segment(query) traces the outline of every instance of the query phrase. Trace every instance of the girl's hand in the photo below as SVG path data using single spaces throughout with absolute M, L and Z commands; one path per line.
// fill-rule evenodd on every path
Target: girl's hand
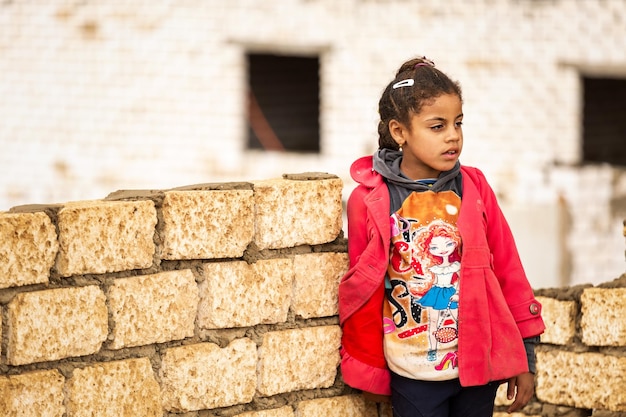
M 507 410 L 508 414 L 522 409 L 530 400 L 534 394 L 534 374 L 529 372 L 518 375 L 519 376 L 508 379 L 507 398 L 510 400 L 515 399 L 514 401 Z

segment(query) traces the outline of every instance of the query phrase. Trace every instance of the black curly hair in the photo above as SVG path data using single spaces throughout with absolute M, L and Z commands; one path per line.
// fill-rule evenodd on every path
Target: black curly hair
M 390 82 L 384 91 L 379 101 L 379 111 L 380 119 L 378 127 L 379 139 L 379 148 L 398 150 L 399 146 L 392 137 L 389 130 L 389 122 L 394 119 L 410 128 L 410 119 L 412 114 L 419 113 L 423 105 L 443 94 L 455 94 L 462 100 L 461 88 L 458 82 L 452 80 L 445 74 L 435 67 L 433 62 L 424 57 L 412 59 L 402 64 L 396 74 L 395 79 Z M 412 85 L 407 84 L 398 88 L 393 87 L 398 83 L 409 79 L 413 80 Z

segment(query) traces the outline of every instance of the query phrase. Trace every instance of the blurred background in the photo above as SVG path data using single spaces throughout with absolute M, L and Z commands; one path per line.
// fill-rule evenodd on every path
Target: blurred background
M 162 189 L 199 183 L 256 180 L 309 171 L 333 172 L 344 180 L 344 201 L 354 186 L 348 171 L 352 160 L 377 150 L 377 101 L 402 61 L 423 54 L 463 86 L 465 147 L 461 162 L 482 168 L 494 188 L 513 229 L 532 284 L 537 288 L 598 282 L 621 275 L 626 269 L 622 223 L 626 216 L 626 0 L 340 0 L 251 0 L 49 1 L 7 0 L 0 3 L 0 212 L 18 205 L 59 203 L 102 198 L 118 189 Z

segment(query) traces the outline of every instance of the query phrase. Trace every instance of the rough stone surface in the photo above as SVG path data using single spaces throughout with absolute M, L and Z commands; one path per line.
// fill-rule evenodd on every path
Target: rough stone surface
M 591 416 L 594 417 L 626 417 L 626 412 L 622 413 L 618 413 L 602 410 L 593 410 Z M 588 416 L 588 414 L 585 414 L 584 417 Z
M 543 404 L 541 409 L 542 413 L 542 417 L 546 416 L 551 417 L 553 416 L 558 417 L 589 417 L 590 410 L 584 409 L 576 409 L 571 407 L 552 405 L 554 404 Z M 624 417 L 617 413 L 607 412 L 610 414 L 603 416 L 606 417 Z M 594 410 L 591 415 L 596 416 L 599 410 Z
M 159 386 L 155 378 L 148 358 L 140 358 L 104 363 L 100 363 L 81 369 L 75 369 L 67 385 L 67 408 L 69 417 L 111 416 L 130 417 L 136 416 L 151 417 L 162 417 L 163 413 L 159 399 Z
M 582 313 L 581 324 L 581 337 L 584 344 L 592 346 L 626 346 L 626 288 L 613 288 L 609 289 L 597 288 L 589 288 L 584 290 L 581 296 L 581 309 Z
M 271 332 L 264 335 L 262 345 L 259 349 L 259 379 L 258 390 L 261 395 L 269 396 L 281 393 L 306 389 L 323 388 L 331 386 L 335 379 L 339 362 L 340 330 L 339 326 L 320 326 L 306 328 Z M 294 349 L 286 349 L 285 346 L 298 347 Z
M 341 197 L 343 182 L 338 178 L 309 181 L 301 181 L 278 179 L 254 182 L 255 216 L 255 235 L 254 240 L 259 249 L 272 249 L 292 247 L 305 244 L 312 245 L 326 243 L 334 240 L 341 233 L 342 221 L 342 204 Z
M 361 395 L 348 395 L 346 396 L 317 399 L 301 401 L 297 406 L 296 413 L 296 417 L 378 417 L 377 404 L 364 401 Z
M 506 395 L 507 391 L 508 383 L 504 383 L 499 386 L 497 391 L 496 393 L 495 402 L 494 402 L 496 406 L 509 405 L 513 402 L 512 400 L 508 400 Z
M 0 213 L 0 288 L 6 288 L 48 282 L 50 269 L 53 265 L 58 249 L 58 243 L 55 228 L 50 219 L 45 213 Z
M 77 274 L 93 274 L 145 268 L 152 266 L 155 245 L 153 240 L 157 218 L 154 203 L 148 199 L 143 201 L 89 201 L 69 203 L 58 212 L 58 220 L 60 251 L 57 263 L 57 270 L 61 275 L 66 277 Z
M 291 296 L 293 276 L 293 260 L 285 258 L 261 260 L 251 264 L 241 261 L 210 263 L 203 265 L 205 279 L 200 285 L 200 301 L 198 309 L 198 325 L 202 328 L 222 328 L 251 326 L 262 323 L 266 324 L 284 322 L 287 318 Z
M 7 363 L 15 365 L 55 360 L 63 358 L 87 355 L 98 352 L 108 333 L 108 317 L 104 293 L 96 286 L 56 289 L 17 294 L 8 306 L 8 338 Z
M 289 406 L 273 409 L 260 411 L 248 412 L 237 414 L 233 417 L 294 417 L 294 413 L 293 409 Z
M 256 380 L 257 349 L 254 342 L 249 339 L 235 339 L 225 348 L 221 349 L 218 345 L 210 343 L 203 343 L 184 346 L 168 349 L 163 358 L 160 373 L 163 408 L 171 412 L 183 412 L 222 407 L 251 402 L 255 394 Z
M 163 232 L 163 259 L 191 259 L 234 258 L 241 257 L 247 247 L 253 238 L 254 230 L 253 206 L 254 202 L 252 190 L 211 190 L 207 191 L 170 191 L 165 194 L 162 208 L 164 225 Z
M 191 270 L 186 269 L 136 277 L 116 280 L 108 292 L 109 305 L 114 323 L 112 349 L 158 343 L 194 336 L 194 325 L 199 297 L 198 288 Z
M 605 355 L 597 353 L 577 353 L 555 350 L 546 350 L 540 349 L 537 353 L 536 395 L 542 401 L 554 404 L 590 409 L 601 409 L 621 412 L 626 411 L 626 392 L 623 388 L 626 383 L 626 357 L 620 357 Z
M 39 371 L 4 377 L 0 377 L 0 415 L 5 416 L 63 417 L 65 410 L 63 402 L 64 398 L 63 392 L 65 379 L 56 369 L 47 371 Z
M 379 417 L 393 417 L 393 410 L 390 403 L 380 403 L 378 404 L 379 412 Z
M 311 254 L 295 255 L 294 260 L 294 284 L 292 308 L 296 315 L 303 318 L 324 317 L 338 314 L 338 288 L 340 280 L 349 267 L 349 260 L 346 253 L 312 253 Z
M 576 316 L 578 312 L 578 304 L 574 301 L 559 301 L 555 299 L 547 297 L 537 297 L 537 299 L 542 305 L 542 316 L 546 326 L 545 332 L 541 336 L 541 342 L 560 345 L 566 345 L 572 342 L 576 331 Z

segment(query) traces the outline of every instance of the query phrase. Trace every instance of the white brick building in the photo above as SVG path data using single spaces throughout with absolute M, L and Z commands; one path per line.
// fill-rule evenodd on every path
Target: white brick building
M 377 101 L 383 88 L 404 60 L 423 53 L 463 85 L 465 104 L 465 148 L 462 162 L 480 167 L 488 176 L 508 214 L 534 286 L 546 286 L 594 282 L 625 272 L 622 220 L 626 217 L 626 176 L 624 165 L 585 163 L 583 121 L 585 76 L 626 81 L 626 0 L 450 0 L 268 0 L 104 1 L 18 1 L 0 3 L 0 182 L 0 211 L 22 204 L 103 198 L 113 190 L 133 188 L 166 188 L 196 183 L 264 179 L 290 172 L 327 171 L 345 179 L 345 198 L 353 186 L 347 174 L 351 160 L 376 150 Z M 249 150 L 246 102 L 249 53 L 317 58 L 319 62 L 319 152 L 307 153 Z M 615 155 L 626 147 L 626 136 L 606 143 Z M 623 109 L 626 98 L 616 93 Z

